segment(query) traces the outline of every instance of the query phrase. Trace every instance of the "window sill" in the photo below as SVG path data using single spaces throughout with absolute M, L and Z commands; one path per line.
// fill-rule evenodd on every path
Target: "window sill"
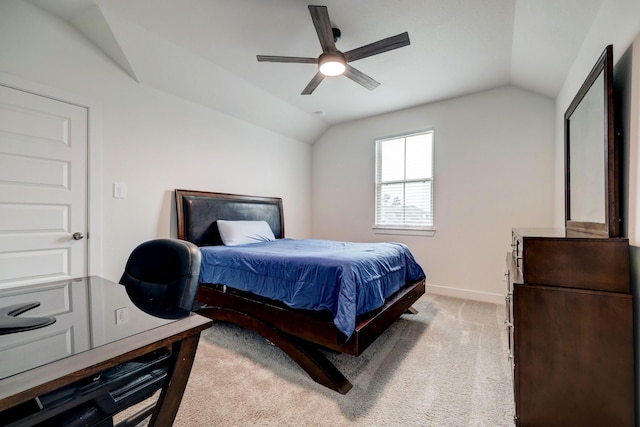
M 371 228 L 375 234 L 400 235 L 425 236 L 429 237 L 433 237 L 436 233 L 436 229 L 434 228 L 427 229 L 423 228 L 413 228 L 391 227 L 387 227 L 375 226 Z

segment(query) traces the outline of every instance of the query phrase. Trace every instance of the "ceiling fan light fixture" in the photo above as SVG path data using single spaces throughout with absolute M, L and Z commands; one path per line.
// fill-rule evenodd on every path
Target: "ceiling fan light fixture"
M 332 27 L 326 6 L 309 5 L 308 8 L 323 52 L 318 58 L 304 57 L 278 56 L 257 55 L 257 61 L 262 62 L 301 63 L 306 64 L 310 63 L 317 64 L 318 70 L 300 94 L 309 96 L 326 77 L 343 75 L 369 90 L 373 90 L 381 84 L 377 81 L 353 67 L 351 63 L 357 60 L 365 58 L 409 45 L 410 41 L 407 31 L 348 51 L 343 54 L 336 46 L 336 42 L 340 39 L 341 33 L 339 29 Z
M 338 53 L 326 53 L 321 55 L 318 61 L 319 72 L 326 76 L 336 76 L 341 75 L 345 72 L 346 68 L 346 60 L 342 54 Z

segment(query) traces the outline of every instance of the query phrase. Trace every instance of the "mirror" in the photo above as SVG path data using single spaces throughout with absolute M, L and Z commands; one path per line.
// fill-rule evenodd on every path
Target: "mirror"
M 614 131 L 613 90 L 613 63 L 612 46 L 608 45 L 600 57 L 565 113 L 565 209 L 566 229 L 568 236 L 571 232 L 610 237 L 618 237 L 620 232 L 617 149 Z

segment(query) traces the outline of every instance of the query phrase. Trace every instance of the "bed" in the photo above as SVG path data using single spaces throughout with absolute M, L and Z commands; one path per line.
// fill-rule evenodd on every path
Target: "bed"
M 403 314 L 414 312 L 411 306 L 425 291 L 425 280 L 421 268 L 413 269 L 411 278 L 398 286 L 389 285 L 386 291 L 389 295 L 377 296 L 382 306 L 372 309 L 366 304 L 361 307 L 355 303 L 352 318 L 343 323 L 336 320 L 337 313 L 345 310 L 327 307 L 323 309 L 304 303 L 288 301 L 289 305 L 275 299 L 268 293 L 258 294 L 264 287 L 252 288 L 260 279 L 261 272 L 249 269 L 258 276 L 244 275 L 244 283 L 232 284 L 222 283 L 233 277 L 214 274 L 223 271 L 217 257 L 225 255 L 232 249 L 242 249 L 245 245 L 261 253 L 262 243 L 225 247 L 219 230 L 225 221 L 265 221 L 275 240 L 267 242 L 263 246 L 295 245 L 310 244 L 319 259 L 325 259 L 326 241 L 298 241 L 285 238 L 282 199 L 273 197 L 261 197 L 177 189 L 175 193 L 177 228 L 177 238 L 193 242 L 200 247 L 203 254 L 203 265 L 194 309 L 200 314 L 215 320 L 233 323 L 258 333 L 282 350 L 317 382 L 345 395 L 353 386 L 319 349 L 359 356 L 391 324 Z M 372 249 L 355 243 L 343 242 L 359 254 Z M 398 249 L 399 244 L 372 244 L 384 251 Z M 286 264 L 286 271 L 296 272 L 307 267 Z M 294 262 L 292 256 L 278 262 Z M 330 298 L 330 304 L 339 303 Z M 318 273 L 314 270 L 307 278 Z

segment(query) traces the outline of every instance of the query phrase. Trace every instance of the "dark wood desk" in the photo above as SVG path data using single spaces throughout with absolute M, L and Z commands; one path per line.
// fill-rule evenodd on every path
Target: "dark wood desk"
M 82 380 L 95 378 L 108 369 L 148 354 L 164 349 L 171 353 L 167 375 L 161 390 L 157 403 L 154 408 L 150 426 L 171 426 L 174 420 L 191 370 L 201 331 L 208 328 L 212 324 L 211 320 L 195 314 L 189 316 L 178 320 L 166 321 L 158 326 L 152 322 L 150 327 L 146 327 L 143 322 L 137 320 L 130 326 L 131 335 L 108 342 L 102 342 L 92 347 L 50 362 L 15 373 L 0 379 L 0 419 L 4 418 L 2 412 L 25 403 L 36 402 L 38 398 Z M 62 289 L 85 286 L 89 288 L 87 306 L 92 307 L 91 295 L 107 288 L 111 291 L 119 292 L 120 286 L 100 278 L 93 277 L 44 285 L 51 289 L 51 285 L 60 285 Z M 12 362 L 6 349 L 9 335 L 0 336 L 0 363 L 6 366 Z M 11 297 L 16 298 L 16 290 L 0 290 L 0 306 L 9 304 L 4 304 Z M 42 420 L 37 412 L 15 425 L 31 425 Z M 33 292 L 39 285 L 24 288 L 29 291 L 29 298 L 33 299 Z M 101 310 L 105 318 L 111 319 L 113 314 L 108 310 Z M 74 301 L 72 305 L 81 306 L 81 301 Z M 88 322 L 94 322 L 93 328 L 98 320 L 94 318 Z M 135 316 L 148 316 L 136 312 Z M 138 310 L 134 307 L 127 307 L 128 310 Z M 104 299 L 104 294 L 100 292 L 99 297 Z M 29 316 L 29 312 L 22 315 Z M 55 411 L 51 415 L 57 415 Z

